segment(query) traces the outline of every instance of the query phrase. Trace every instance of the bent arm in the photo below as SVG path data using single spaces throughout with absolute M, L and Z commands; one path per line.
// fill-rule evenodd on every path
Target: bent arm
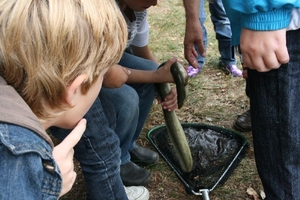
M 167 61 L 165 65 L 156 70 L 154 70 L 148 71 L 144 70 L 128 69 L 132 72 L 131 73 L 128 77 L 127 83 L 173 83 L 174 81 L 173 77 L 170 71 L 170 66 L 178 60 L 176 58 L 172 58 Z

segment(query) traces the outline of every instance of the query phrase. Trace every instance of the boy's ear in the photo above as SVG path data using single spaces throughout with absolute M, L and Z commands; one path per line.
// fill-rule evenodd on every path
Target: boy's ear
M 83 83 L 87 76 L 86 74 L 82 74 L 75 78 L 75 79 L 67 88 L 67 94 L 65 98 L 66 103 L 70 105 L 70 106 L 74 106 L 76 102 L 76 96 L 79 94 L 81 94 L 81 91 L 80 91 L 82 83 Z

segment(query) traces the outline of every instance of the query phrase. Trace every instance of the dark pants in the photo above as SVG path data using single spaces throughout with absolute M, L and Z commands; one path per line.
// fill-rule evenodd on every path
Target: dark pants
M 265 73 L 261 73 L 254 70 L 248 70 L 248 75 L 250 91 L 250 102 L 252 122 L 252 129 L 255 155 L 258 172 L 263 184 L 267 199 L 274 200 L 295 200 L 300 198 L 300 49 L 299 44 L 300 34 L 300 30 L 287 32 L 287 45 L 290 57 L 289 63 L 283 65 L 277 70 L 272 70 Z
M 210 17 L 214 27 L 216 38 L 218 42 L 218 49 L 221 57 L 220 58 L 221 63 L 225 66 L 228 65 L 235 65 L 236 61 L 234 56 L 234 52 L 232 48 L 231 41 L 231 34 L 232 36 L 231 30 L 230 23 L 225 11 L 222 1 L 223 0 L 215 0 L 211 2 L 209 2 L 209 10 L 211 15 Z M 204 24 L 206 20 L 205 3 L 204 1 L 200 1 L 199 16 L 199 21 L 202 27 L 203 35 L 203 41 L 206 49 L 208 40 L 206 26 L 205 28 Z M 195 48 L 198 54 L 197 60 L 199 65 L 199 66 L 203 66 L 205 61 L 205 57 L 202 57 L 199 52 L 198 47 L 199 46 L 195 45 Z

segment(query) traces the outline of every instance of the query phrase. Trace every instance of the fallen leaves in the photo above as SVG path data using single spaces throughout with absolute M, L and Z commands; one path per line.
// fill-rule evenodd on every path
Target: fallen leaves
M 258 194 L 252 187 L 249 187 L 247 190 L 247 194 L 253 196 L 253 198 L 254 200 L 265 199 L 266 195 L 265 195 L 264 191 L 260 190 L 260 197 Z

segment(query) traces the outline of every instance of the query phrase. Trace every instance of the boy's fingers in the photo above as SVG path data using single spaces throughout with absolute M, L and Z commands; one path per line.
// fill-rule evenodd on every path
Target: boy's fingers
M 128 77 L 131 73 L 130 69 L 123 67 L 122 67 L 124 72 Z
M 58 146 L 63 147 L 62 149 L 64 149 L 68 152 L 76 145 L 81 138 L 86 128 L 86 119 L 81 119 L 74 129 L 72 131 Z
M 201 56 L 205 57 L 206 55 L 206 51 L 203 40 L 199 41 L 197 41 L 198 50 Z
M 178 59 L 174 57 L 170 59 L 165 63 L 171 65 L 175 63 L 177 60 Z
M 275 52 L 278 60 L 280 64 L 284 64 L 288 63 L 290 58 L 289 59 L 289 54 L 287 49 L 286 46 L 281 49 L 280 50 L 280 51 Z

